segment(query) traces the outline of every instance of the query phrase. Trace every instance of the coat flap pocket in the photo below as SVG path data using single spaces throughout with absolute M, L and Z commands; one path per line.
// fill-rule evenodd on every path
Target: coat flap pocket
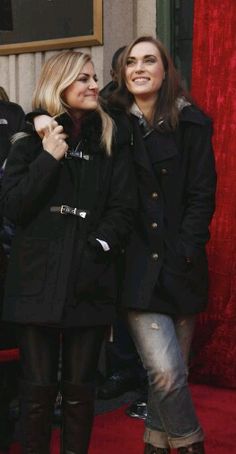
M 28 296 L 36 295 L 43 291 L 46 277 L 48 259 L 49 243 L 47 239 L 37 238 L 25 238 L 18 244 L 18 248 L 11 256 L 9 269 L 11 270 L 10 276 L 14 275 L 14 281 L 11 286 L 11 294 L 14 294 L 16 289 L 19 296 Z

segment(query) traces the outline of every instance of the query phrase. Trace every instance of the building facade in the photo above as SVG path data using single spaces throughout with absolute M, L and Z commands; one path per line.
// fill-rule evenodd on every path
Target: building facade
M 103 45 L 99 45 L 78 49 L 83 51 L 90 52 L 94 61 L 101 89 L 109 80 L 109 74 L 111 59 L 115 50 L 129 42 L 133 38 L 141 34 L 149 34 L 156 35 L 157 11 L 157 4 L 156 0 L 103 0 Z M 32 95 L 41 67 L 45 60 L 60 50 L 47 51 L 29 52 L 20 54 L 0 55 L 0 85 L 4 87 L 8 94 L 11 101 L 17 102 L 23 107 L 26 112 L 31 109 L 31 101 Z

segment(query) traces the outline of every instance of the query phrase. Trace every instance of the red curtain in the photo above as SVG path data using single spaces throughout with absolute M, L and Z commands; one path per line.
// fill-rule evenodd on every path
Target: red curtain
M 194 343 L 194 352 L 192 377 L 195 381 L 210 383 L 221 386 L 236 387 L 236 0 L 194 0 L 194 30 L 193 51 L 192 94 L 197 103 L 214 119 L 214 133 L 213 142 L 215 153 L 218 177 L 217 206 L 214 218 L 211 227 L 211 239 L 208 245 L 210 280 L 209 304 L 207 312 L 201 315 L 198 321 Z

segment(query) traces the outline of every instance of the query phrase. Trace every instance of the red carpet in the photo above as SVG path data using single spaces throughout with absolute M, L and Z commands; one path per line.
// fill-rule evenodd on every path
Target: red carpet
M 236 454 L 236 390 L 231 390 L 211 387 L 204 385 L 191 385 L 192 392 L 199 416 L 206 433 L 206 454 Z M 124 414 L 124 407 L 112 412 L 97 416 L 93 433 L 91 448 L 88 454 L 143 454 L 142 434 L 143 430 L 143 422 L 136 420 L 130 418 Z M 59 431 L 55 430 L 53 435 L 52 446 L 52 454 L 58 454 L 59 450 L 58 443 Z M 11 447 L 10 454 L 20 454 L 20 450 L 19 445 L 15 444 Z

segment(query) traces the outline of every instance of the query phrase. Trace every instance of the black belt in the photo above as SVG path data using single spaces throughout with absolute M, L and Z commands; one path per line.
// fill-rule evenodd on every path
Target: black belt
M 79 216 L 83 218 L 84 218 L 90 213 L 86 210 L 83 210 L 76 208 L 71 207 L 67 205 L 62 205 L 60 206 L 54 206 L 50 207 L 50 211 L 52 212 L 59 213 L 63 215 L 70 215 Z

